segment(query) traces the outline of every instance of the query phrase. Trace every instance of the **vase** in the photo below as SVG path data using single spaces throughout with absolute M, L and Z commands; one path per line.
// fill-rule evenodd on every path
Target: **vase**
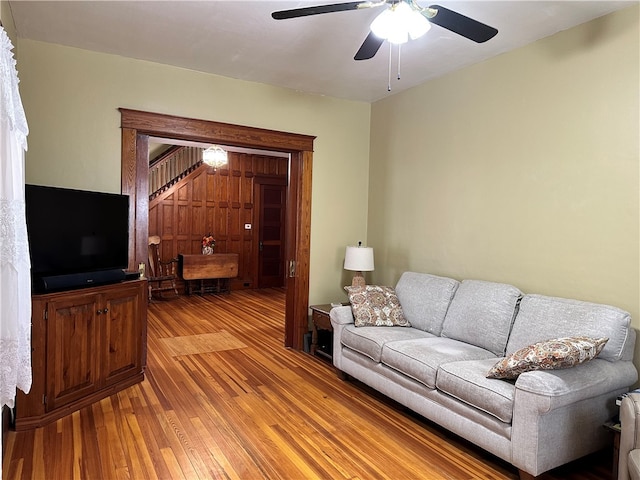
M 210 246 L 203 246 L 202 249 L 202 254 L 205 255 L 212 255 L 214 252 L 214 248 Z

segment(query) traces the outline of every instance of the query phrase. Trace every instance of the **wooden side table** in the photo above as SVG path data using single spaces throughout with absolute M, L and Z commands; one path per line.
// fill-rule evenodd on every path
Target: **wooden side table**
M 621 428 L 619 420 L 613 421 L 606 422 L 604 426 L 612 432 L 613 432 L 613 450 L 612 473 L 612 480 L 617 480 L 618 476 L 618 470 L 619 454 L 620 442 Z
M 190 295 L 194 289 L 192 283 L 199 282 L 199 289 L 194 291 L 201 295 L 205 293 L 214 293 L 229 292 L 229 279 L 237 277 L 238 273 L 238 265 L 239 255 L 235 253 L 227 254 L 213 254 L 209 255 L 191 254 L 178 254 L 179 261 L 178 266 L 179 273 L 185 282 L 187 295 Z M 205 286 L 205 280 L 216 280 L 216 286 Z
M 309 307 L 312 311 L 312 337 L 310 349 L 311 356 L 316 354 L 329 360 L 332 360 L 332 353 L 328 353 L 318 349 L 318 330 L 324 330 L 333 331 L 329 315 L 330 310 L 333 308 L 331 304 L 324 304 L 320 305 L 314 305 Z

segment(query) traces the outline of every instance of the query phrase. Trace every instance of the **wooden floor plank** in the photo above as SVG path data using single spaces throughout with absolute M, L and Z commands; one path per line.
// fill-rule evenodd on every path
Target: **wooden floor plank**
M 183 479 L 307 479 L 367 480 L 376 479 L 518 479 L 517 469 L 427 421 L 356 381 L 340 381 L 331 365 L 317 357 L 283 347 L 285 294 L 282 289 L 236 291 L 226 295 L 195 296 L 154 303 L 149 306 L 148 343 L 148 364 L 144 381 L 42 428 L 24 432 L 10 432 L 3 467 L 3 479 Z M 541 476 L 545 480 L 605 479 L 611 476 L 611 453 L 610 449 Z

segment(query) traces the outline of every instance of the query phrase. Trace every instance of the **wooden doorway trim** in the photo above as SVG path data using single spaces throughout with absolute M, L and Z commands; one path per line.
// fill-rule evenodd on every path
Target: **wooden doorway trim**
M 285 328 L 285 346 L 302 349 L 304 335 L 308 329 L 309 265 L 311 209 L 311 180 L 314 136 L 268 130 L 250 127 L 120 108 L 122 137 L 122 193 L 130 195 L 129 238 L 129 270 L 137 270 L 138 263 L 146 261 L 148 234 L 148 137 L 152 136 L 282 152 L 290 153 L 289 184 L 287 193 L 286 252 L 287 266 Z

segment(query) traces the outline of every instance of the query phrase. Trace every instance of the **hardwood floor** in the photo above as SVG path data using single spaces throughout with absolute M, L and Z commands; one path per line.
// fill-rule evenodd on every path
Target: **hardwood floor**
M 149 305 L 148 364 L 145 381 L 33 432 L 9 432 L 2 474 L 4 479 L 305 479 L 518 479 L 515 468 L 407 411 L 358 383 L 339 380 L 331 365 L 311 355 L 284 348 L 284 291 L 277 289 L 236 291 L 229 295 L 181 298 Z M 611 451 L 605 451 L 541 476 L 546 480 L 611 478 Z

